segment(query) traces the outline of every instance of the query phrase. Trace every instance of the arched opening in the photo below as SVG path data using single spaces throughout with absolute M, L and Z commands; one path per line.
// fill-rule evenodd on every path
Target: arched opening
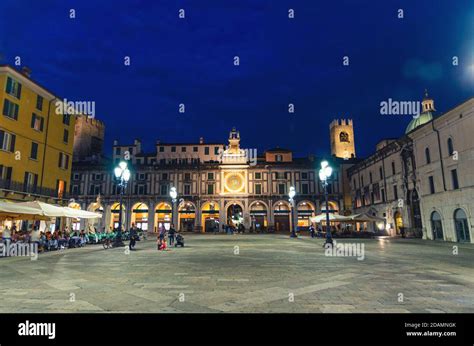
M 401 234 L 401 230 L 404 226 L 403 219 L 401 214 L 398 210 L 394 215 L 394 220 L 395 230 L 397 235 Z
M 87 219 L 86 221 L 87 227 L 86 227 L 89 231 L 90 232 L 94 230 L 100 230 L 102 227 L 104 231 L 105 229 L 104 209 L 103 206 L 98 202 L 93 202 L 92 204 L 91 202 L 87 208 L 87 211 L 95 212 L 100 213 L 102 214 L 102 218 Z
M 188 202 L 183 202 L 181 206 L 180 204 L 178 215 L 179 230 L 188 232 L 192 232 L 194 230 L 195 222 L 195 218 L 196 212 L 195 207 L 192 203 Z
M 454 219 L 457 241 L 460 242 L 470 242 L 470 239 L 469 226 L 466 214 L 463 209 L 460 208 L 455 210 L 454 215 Z
M 432 231 L 434 241 L 435 240 L 444 240 L 443 230 L 442 223 L 441 215 L 436 211 L 433 211 L 430 218 Z
M 81 226 L 80 219 L 78 218 L 71 218 L 71 229 L 74 231 L 80 231 Z M 81 208 L 79 204 L 74 202 L 68 204 L 68 207 L 71 208 L 78 210 L 81 210 Z
M 347 142 L 348 144 L 349 140 L 349 136 L 348 133 L 343 131 L 344 132 L 341 132 L 339 136 L 340 142 Z
M 111 210 L 111 218 L 110 222 L 109 227 L 113 229 L 117 229 L 119 227 L 120 209 L 120 203 L 117 202 L 112 205 Z M 126 206 L 122 205 L 122 227 L 124 227 L 125 221 L 125 207 Z
M 267 216 L 268 211 L 266 205 L 262 202 L 257 201 L 253 203 L 250 207 L 251 227 L 251 229 L 257 232 L 263 231 L 267 229 L 268 225 L 268 221 Z
M 149 213 L 148 207 L 146 204 L 139 202 L 140 203 L 136 203 L 132 208 L 132 211 L 131 222 L 136 225 L 136 227 L 144 231 L 148 231 L 148 211 Z
M 278 232 L 289 232 L 290 230 L 291 216 L 291 210 L 289 204 L 285 202 L 280 201 L 275 205 L 274 210 L 274 215 L 275 231 Z
M 239 225 L 243 223 L 243 210 L 241 206 L 239 204 L 233 203 L 227 207 L 227 218 L 226 216 L 227 225 L 233 226 L 238 229 Z
M 213 232 L 219 230 L 219 205 L 215 202 L 207 202 L 203 204 L 201 209 L 202 213 L 202 223 L 204 232 Z
M 315 216 L 315 208 L 311 202 L 305 201 L 303 201 L 298 204 L 297 210 L 297 214 L 298 218 L 297 223 L 298 229 L 299 231 L 303 230 L 307 231 L 309 228 L 311 224 L 310 218 Z
M 168 229 L 169 231 L 172 220 L 172 205 L 166 202 L 160 202 L 162 203 L 158 203 L 155 209 L 155 225 L 154 232 L 159 232 L 159 231 L 163 226 L 167 231 Z

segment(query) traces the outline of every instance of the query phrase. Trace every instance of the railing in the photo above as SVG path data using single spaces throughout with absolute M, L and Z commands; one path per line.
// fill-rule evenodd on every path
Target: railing
M 19 182 L 10 180 L 0 179 L 0 189 L 27 194 L 43 196 L 55 198 L 59 198 L 58 195 L 58 190 L 54 189 L 43 187 L 27 185 L 22 182 Z M 61 199 L 67 199 L 69 196 L 67 192 L 63 192 Z

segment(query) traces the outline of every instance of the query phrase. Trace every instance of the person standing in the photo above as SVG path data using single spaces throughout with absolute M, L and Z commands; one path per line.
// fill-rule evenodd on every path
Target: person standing
M 2 233 L 2 238 L 6 248 L 8 249 L 10 245 L 11 241 L 11 232 L 8 226 L 5 226 L 5 227 Z
M 168 233 L 169 246 L 171 247 L 174 244 L 176 231 L 173 224 L 171 224 Z
M 129 249 L 133 251 L 136 244 L 136 240 L 138 236 L 138 230 L 135 224 L 133 223 L 132 222 L 132 226 L 130 230 L 130 236 Z
M 311 238 L 315 238 L 315 230 L 313 225 L 311 224 L 309 228 L 309 233 L 310 231 Z

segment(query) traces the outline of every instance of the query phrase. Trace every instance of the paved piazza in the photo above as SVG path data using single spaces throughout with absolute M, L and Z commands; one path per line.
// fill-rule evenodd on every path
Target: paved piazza
M 166 313 L 205 312 L 369 312 L 373 313 L 402 312 L 474 312 L 474 246 L 466 244 L 400 239 L 340 240 L 365 244 L 365 259 L 360 261 L 355 257 L 325 257 L 322 240 L 305 237 L 294 239 L 279 235 L 186 235 L 186 247 L 163 252 L 155 251 L 155 240 L 137 242 L 137 250 L 127 255 L 123 249 L 104 250 L 100 245 L 43 254 L 35 261 L 21 257 L 0 259 L 0 271 L 2 275 L 0 282 L 0 312 L 162 312 Z M 453 255 L 453 245 L 459 246 L 459 255 Z M 399 302 L 399 295 L 403 293 L 403 302 Z

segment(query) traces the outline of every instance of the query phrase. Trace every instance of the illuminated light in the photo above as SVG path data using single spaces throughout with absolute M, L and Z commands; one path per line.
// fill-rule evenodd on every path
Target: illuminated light
M 329 164 L 328 163 L 327 161 L 322 161 L 321 164 L 322 169 L 326 168 Z
M 130 172 L 128 169 L 126 169 L 123 174 L 123 178 L 126 182 L 129 181 L 131 173 Z
M 119 167 L 123 170 L 125 170 L 127 167 L 127 163 L 125 161 L 121 161 L 119 164 Z
M 120 177 L 122 173 L 122 172 L 121 168 L 117 167 L 114 169 L 114 173 L 116 177 L 116 178 L 120 178 Z

